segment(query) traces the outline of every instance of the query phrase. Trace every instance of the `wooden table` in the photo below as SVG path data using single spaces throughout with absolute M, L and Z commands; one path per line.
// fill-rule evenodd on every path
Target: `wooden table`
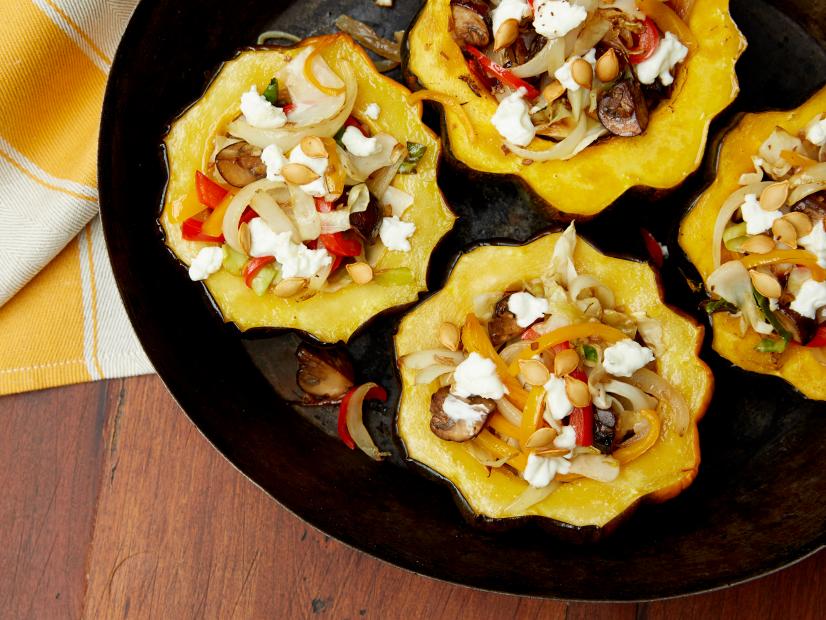
M 171 618 L 177 620 L 193 618 L 441 618 L 503 619 L 512 618 L 826 618 L 826 553 L 818 554 L 789 569 L 748 584 L 705 595 L 657 603 L 596 605 L 547 601 L 486 593 L 441 583 L 392 567 L 344 546 L 308 526 L 266 496 L 218 455 L 184 416 L 156 376 L 81 385 L 0 399 L 0 485 L 5 491 L 0 507 L 0 618 Z

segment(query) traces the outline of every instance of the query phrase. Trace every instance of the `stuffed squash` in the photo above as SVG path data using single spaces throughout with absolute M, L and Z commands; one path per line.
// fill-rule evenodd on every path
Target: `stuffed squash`
M 826 88 L 797 110 L 748 115 L 724 139 L 717 164 L 717 178 L 688 214 L 681 227 L 680 244 L 700 272 L 711 298 L 703 305 L 713 317 L 714 348 L 728 360 L 747 370 L 783 377 L 809 398 L 826 400 L 826 177 Z
M 565 233 L 548 235 L 521 247 L 480 247 L 461 258 L 444 288 L 403 319 L 395 343 L 404 387 L 396 424 L 409 458 L 446 480 L 480 520 L 497 520 L 536 515 L 570 528 L 606 528 L 643 499 L 665 500 L 679 493 L 696 475 L 700 457 L 697 426 L 713 391 L 710 371 L 697 356 L 704 329 L 663 305 L 655 274 L 646 264 L 606 257 L 578 239 L 572 224 Z
M 427 90 L 417 96 L 443 103 L 450 154 L 475 171 L 517 176 L 554 209 L 575 216 L 591 216 L 606 208 L 630 187 L 670 188 L 676 186 L 700 165 L 710 121 L 732 101 L 738 92 L 735 63 L 746 45 L 729 15 L 727 0 L 699 0 L 692 2 L 649 0 L 500 0 L 427 0 L 408 35 L 406 69 L 412 80 Z
M 421 121 L 421 107 L 408 105 L 406 89 L 378 73 L 364 52 L 346 34 L 308 39 L 294 48 L 262 48 L 244 51 L 222 67 L 202 98 L 174 122 L 165 140 L 169 179 L 161 221 L 169 248 L 188 266 L 191 279 L 204 281 L 225 318 L 244 330 L 254 327 L 297 328 L 325 341 L 347 340 L 360 325 L 382 310 L 414 301 L 425 286 L 427 263 L 434 247 L 454 221 L 435 180 L 440 154 L 439 141 Z

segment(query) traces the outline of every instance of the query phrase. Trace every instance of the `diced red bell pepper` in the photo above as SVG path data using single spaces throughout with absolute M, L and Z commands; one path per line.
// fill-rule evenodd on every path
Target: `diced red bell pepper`
M 317 211 L 321 213 L 328 213 L 333 211 L 334 207 L 333 203 L 326 200 L 322 197 L 315 197 L 315 206 Z
M 660 39 L 660 33 L 655 23 L 650 17 L 646 17 L 644 23 L 645 30 L 640 34 L 637 48 L 629 56 L 629 61 L 633 64 L 638 64 L 646 60 L 651 57 L 659 45 Z
M 487 75 L 475 58 L 469 58 L 467 63 L 471 74 L 486 90 L 490 91 L 494 85 L 491 79 Z
M 339 255 L 333 255 L 333 261 L 331 267 L 330 273 L 332 274 L 336 272 L 336 271 L 341 265 L 343 261 L 344 257 Z
M 239 220 L 239 228 L 241 223 L 246 223 L 255 218 L 259 216 L 252 208 L 248 206 L 243 213 Z
M 195 241 L 221 243 L 224 243 L 224 236 L 222 235 L 215 237 L 202 233 L 203 220 L 198 218 L 198 216 L 194 216 L 184 221 L 182 225 L 182 238 L 189 241 Z
M 807 347 L 818 348 L 822 347 L 826 347 L 826 325 L 821 325 L 818 329 L 815 335 L 806 345 Z
M 467 45 L 466 48 L 471 55 L 477 60 L 483 69 L 494 75 L 504 84 L 516 89 L 523 88 L 527 91 L 525 95 L 527 99 L 532 100 L 537 99 L 540 95 L 540 91 L 524 80 L 515 75 L 509 70 L 494 62 L 482 52 L 472 45 Z
M 576 433 L 576 444 L 579 446 L 591 446 L 593 443 L 593 423 L 594 417 L 593 404 L 589 404 L 585 407 L 575 407 L 570 416 L 570 424 L 574 429 Z M 571 377 L 587 383 L 588 379 L 583 371 L 577 369 L 570 374 Z
M 340 405 L 337 426 L 338 433 L 343 442 L 351 449 L 355 449 L 355 443 L 350 434 L 346 424 L 347 412 L 351 397 L 358 387 L 354 385 L 346 394 L 343 398 Z M 376 386 L 368 391 L 363 400 L 378 400 L 384 402 L 387 400 L 387 394 L 385 389 L 380 386 Z
M 640 228 L 640 233 L 642 237 L 648 254 L 654 265 L 658 268 L 662 268 L 664 261 L 664 254 L 661 246 L 651 232 L 644 228 Z
M 288 115 L 293 111 L 295 110 L 297 106 L 296 105 L 292 103 L 287 103 L 289 104 L 284 105 L 282 109 L 286 115 Z
M 245 283 L 248 288 L 252 288 L 252 281 L 261 269 L 275 260 L 273 256 L 264 256 L 266 257 L 253 258 L 246 264 L 243 271 L 243 275 Z
M 215 209 L 222 202 L 228 191 L 199 171 L 196 171 L 196 187 L 198 198 L 200 203 L 211 209 Z
M 335 255 L 345 257 L 354 257 L 360 255 L 362 250 L 362 244 L 351 230 L 327 234 L 323 234 L 319 236 L 319 240 L 329 252 Z

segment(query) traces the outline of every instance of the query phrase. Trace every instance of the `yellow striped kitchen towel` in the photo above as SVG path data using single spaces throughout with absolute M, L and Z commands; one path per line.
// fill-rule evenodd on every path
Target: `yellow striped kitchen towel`
M 119 39 L 138 0 L 0 0 L 0 219 L 0 395 L 85 381 L 153 372 L 131 328 L 118 295 L 106 253 L 99 219 L 96 183 L 96 159 L 98 126 L 106 79 Z

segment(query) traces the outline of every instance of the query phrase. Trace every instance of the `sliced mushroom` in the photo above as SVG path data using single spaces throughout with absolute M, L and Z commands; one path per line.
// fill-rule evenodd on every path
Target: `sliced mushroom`
M 246 142 L 241 141 L 232 144 L 219 151 L 216 157 L 216 165 L 219 172 L 226 182 L 236 187 L 243 187 L 266 176 L 267 169 L 261 158 L 261 149 Z
M 597 448 L 604 454 L 610 454 L 613 447 L 617 424 L 617 417 L 612 411 L 608 410 L 596 409 L 595 412 L 593 426 L 593 445 Z
M 375 238 L 379 230 L 382 218 L 382 212 L 376 199 L 371 194 L 369 204 L 365 210 L 349 214 L 349 220 L 351 225 L 365 241 L 370 241 Z
M 462 43 L 472 45 L 478 48 L 484 48 L 490 43 L 490 34 L 483 16 L 475 10 L 461 4 L 454 4 L 451 6 L 454 25 L 454 36 Z
M 492 319 L 488 323 L 488 328 L 489 336 L 494 347 L 498 348 L 506 342 L 520 335 L 525 330 L 518 326 L 515 315 L 508 308 L 508 301 L 510 296 L 509 294 L 504 297 L 495 305 Z
M 450 394 L 450 387 L 441 387 L 431 398 L 430 410 L 432 415 L 430 423 L 431 432 L 445 440 L 457 442 L 467 441 L 477 436 L 484 426 L 488 416 L 496 409 L 495 401 L 479 397 L 461 398 Z M 478 421 L 472 422 L 465 420 L 455 420 L 444 412 L 444 403 L 448 397 L 460 400 L 482 414 Z
M 343 349 L 336 347 L 317 347 L 302 343 L 295 352 L 298 360 L 297 383 L 301 390 L 307 394 L 305 401 L 309 404 L 326 404 L 339 402 L 354 384 L 354 373 L 353 366 L 347 354 Z
M 816 221 L 826 218 L 826 191 L 822 191 L 812 194 L 796 203 L 791 208 L 792 211 L 797 211 L 802 212 L 809 216 L 811 220 Z
M 619 82 L 600 96 L 598 104 L 598 118 L 608 131 L 615 135 L 628 137 L 639 135 L 644 132 L 648 124 L 649 118 L 648 108 L 642 91 L 637 81 L 633 79 L 627 79 Z

